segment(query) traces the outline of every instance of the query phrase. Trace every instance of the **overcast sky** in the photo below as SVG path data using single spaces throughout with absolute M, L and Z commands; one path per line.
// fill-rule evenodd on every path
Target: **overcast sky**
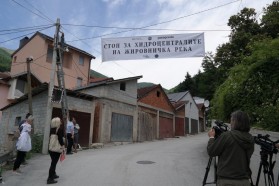
M 160 84 L 165 88 L 170 89 L 174 87 L 184 80 L 188 71 L 192 77 L 200 70 L 202 71 L 201 63 L 203 58 L 199 57 L 195 58 L 139 60 L 133 60 L 102 62 L 101 45 L 101 38 L 125 37 L 170 34 L 195 33 L 204 33 L 205 51 L 215 53 L 217 47 L 223 43 L 227 42 L 230 28 L 227 25 L 228 20 L 231 16 L 236 14 L 245 7 L 251 8 L 255 8 L 260 20 L 264 6 L 273 2 L 272 0 L 165 0 L 66 0 L 1 0 L 0 13 L 0 47 L 4 47 L 13 50 L 17 49 L 20 39 L 25 36 L 32 37 L 34 31 L 40 30 L 42 25 L 49 25 L 54 23 L 59 18 L 62 25 L 62 30 L 65 34 L 65 38 L 67 43 L 83 50 L 95 56 L 97 58 L 91 61 L 91 69 L 113 78 L 118 79 L 131 77 L 140 75 L 144 76 L 138 82 L 151 82 L 156 84 Z M 34 30 L 22 31 L 11 34 L 3 31 L 6 30 L 27 27 L 38 27 Z M 56 28 L 52 27 L 40 32 L 53 37 Z M 144 27 L 154 25 L 148 28 L 148 30 L 136 29 L 130 31 L 121 28 L 137 28 Z

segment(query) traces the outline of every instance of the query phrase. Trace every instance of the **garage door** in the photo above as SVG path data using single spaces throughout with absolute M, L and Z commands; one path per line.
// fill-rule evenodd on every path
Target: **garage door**
M 191 134 L 197 134 L 198 132 L 198 120 L 192 119 L 191 120 Z
M 77 122 L 80 126 L 79 135 L 79 144 L 84 147 L 88 147 L 90 145 L 89 142 L 89 136 L 90 126 L 91 114 L 89 113 L 87 113 L 75 111 L 70 110 L 69 113 L 71 117 L 75 117 L 75 118 Z M 60 108 L 53 108 L 52 118 L 53 117 L 58 117 L 62 118 L 62 112 Z
M 185 134 L 189 134 L 189 118 L 187 117 L 185 117 Z
M 174 137 L 173 130 L 173 120 L 169 118 L 160 117 L 159 120 L 159 138 L 170 138 Z
M 133 117 L 128 115 L 119 114 L 115 113 L 112 113 L 111 133 L 111 141 L 114 142 L 130 142 L 132 141 Z
M 150 113 L 146 113 L 141 111 L 139 111 L 138 117 L 139 135 L 139 141 L 151 141 L 155 139 L 156 139 L 157 131 L 157 124 L 156 115 Z
M 184 124 L 184 118 L 180 118 L 176 117 L 175 120 L 175 135 L 178 136 L 183 136 L 185 135 Z

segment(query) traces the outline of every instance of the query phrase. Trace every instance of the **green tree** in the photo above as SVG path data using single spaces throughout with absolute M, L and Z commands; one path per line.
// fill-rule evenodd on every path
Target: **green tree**
M 194 81 L 193 80 L 190 74 L 187 71 L 185 78 L 183 82 L 182 82 L 173 89 L 173 92 L 177 92 L 190 91 L 191 94 L 193 95 L 195 91 Z
M 210 52 L 208 53 L 207 53 L 203 60 L 202 65 L 204 72 L 200 72 L 200 70 L 193 78 L 194 85 L 195 95 L 196 96 L 202 97 L 206 99 L 211 100 L 215 91 L 216 87 L 218 87 L 220 84 L 220 75 L 218 69 L 218 64 L 214 61 L 214 57 L 212 53 Z
M 262 9 L 264 10 L 264 14 L 261 21 L 262 21 L 261 25 L 263 28 L 264 33 L 265 33 L 273 38 L 275 38 L 279 36 L 279 1 L 277 1 L 279 0 L 275 1 L 270 5 L 266 8 Z
M 250 51 L 246 47 L 251 40 L 261 33 L 260 26 L 257 21 L 256 13 L 254 9 L 244 8 L 241 12 L 236 15 L 231 16 L 228 22 L 228 26 L 230 26 L 232 30 L 231 34 L 229 35 L 230 41 L 227 43 L 223 44 L 217 48 L 217 51 L 214 59 L 216 63 L 217 63 L 219 67 L 219 71 L 222 76 L 220 78 L 224 81 L 229 74 L 229 70 L 234 66 L 241 63 L 243 57 L 250 54 Z
M 212 109 L 211 116 L 217 118 L 228 121 L 230 117 L 230 113 L 235 110 L 240 109 L 249 113 L 252 118 L 253 123 L 266 129 L 279 131 L 278 118 L 279 120 L 279 90 L 278 86 L 279 82 L 279 46 L 279 39 L 265 39 L 258 42 L 253 42 L 250 47 L 252 52 L 251 55 L 245 58 L 242 63 L 232 68 L 226 81 L 217 89 L 212 102 L 214 105 Z
M 0 72 L 10 71 L 11 59 L 10 54 L 5 50 L 1 48 L 0 49 Z
M 210 117 L 220 119 L 225 121 L 229 121 L 231 112 L 240 109 L 248 112 L 251 117 L 254 124 L 267 129 L 279 131 L 279 126 L 277 121 L 279 120 L 279 89 L 277 88 L 279 83 L 279 40 L 270 38 L 278 38 L 279 26 L 279 1 L 277 0 L 263 10 L 262 22 L 259 24 L 257 20 L 257 16 L 254 9 L 245 8 L 236 15 L 230 17 L 228 24 L 232 30 L 229 36 L 229 42 L 223 44 L 218 47 L 215 56 L 211 54 L 207 54 L 204 59 L 202 65 L 204 72 L 200 72 L 192 78 L 196 89 L 196 93 L 208 99 L 213 94 L 212 105 Z

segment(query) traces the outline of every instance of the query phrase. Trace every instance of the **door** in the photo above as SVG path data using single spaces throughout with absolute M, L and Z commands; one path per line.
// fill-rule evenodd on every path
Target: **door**
M 175 120 L 175 135 L 178 136 L 183 136 L 185 135 L 184 124 L 184 118 L 180 118 L 176 117 Z
M 191 134 L 198 134 L 198 120 L 192 119 L 191 120 Z
M 80 126 L 79 135 L 79 141 L 78 141 L 80 145 L 84 147 L 88 147 L 90 145 L 89 142 L 89 137 L 91 114 L 89 113 L 87 113 L 75 111 L 70 110 L 69 113 L 69 114 L 71 117 L 75 117 L 76 121 L 79 125 Z M 58 117 L 62 118 L 62 110 L 59 108 L 53 108 L 52 117 Z M 65 127 L 66 127 L 66 124 L 62 126 Z
M 173 130 L 173 120 L 169 118 L 161 117 L 159 119 L 159 136 L 160 140 L 162 138 L 170 138 L 174 137 Z
M 114 142 L 132 142 L 133 122 L 133 116 L 125 115 L 116 113 L 112 113 L 111 132 L 111 141 Z

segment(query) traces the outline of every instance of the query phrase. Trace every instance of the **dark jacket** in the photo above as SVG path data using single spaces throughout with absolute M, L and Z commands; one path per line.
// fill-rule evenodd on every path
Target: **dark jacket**
M 63 131 L 60 127 L 57 132 L 58 138 L 58 140 L 61 146 L 65 145 L 64 144 L 64 139 L 63 141 L 64 133 Z M 56 132 L 56 129 L 58 128 L 51 128 L 50 131 L 50 135 L 53 134 L 57 133 Z
M 18 128 L 20 132 L 21 132 L 23 128 L 22 125 L 23 124 L 26 122 L 26 118 L 25 120 L 21 120 L 19 123 L 19 124 Z
M 246 132 L 242 132 L 237 130 L 233 130 L 221 134 L 217 139 L 213 138 L 209 140 L 207 148 L 208 153 L 210 157 L 218 156 L 217 176 L 220 178 L 231 179 L 248 179 L 251 173 L 249 167 L 250 159 L 254 151 L 254 139 L 252 135 Z

